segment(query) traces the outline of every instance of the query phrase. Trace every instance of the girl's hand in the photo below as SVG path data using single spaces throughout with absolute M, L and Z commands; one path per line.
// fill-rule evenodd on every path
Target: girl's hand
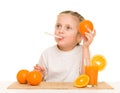
M 36 70 L 42 73 L 43 77 L 45 76 L 45 69 L 38 64 L 37 63 L 34 67 L 34 70 Z
M 83 35 L 83 46 L 88 47 L 90 47 L 88 46 L 92 43 L 94 36 L 95 38 L 96 32 L 96 30 L 90 31 L 92 30 L 88 29 L 89 32 L 86 32 L 84 37 Z

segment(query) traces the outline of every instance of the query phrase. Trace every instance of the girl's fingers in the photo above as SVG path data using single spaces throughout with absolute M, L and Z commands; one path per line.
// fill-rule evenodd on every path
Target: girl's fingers
M 93 39 L 96 34 L 96 30 L 94 29 L 93 31 L 89 31 L 88 34 L 86 31 L 85 36 L 88 37 L 86 38 L 90 40 Z
M 96 30 L 94 29 L 92 32 L 90 28 L 86 27 L 88 31 L 89 34 L 90 32 L 93 36 L 93 38 L 96 34 Z
M 34 65 L 34 69 L 41 71 L 42 71 L 46 70 L 38 64 L 37 63 L 35 67 Z
M 42 66 L 41 69 L 42 71 L 46 71 L 45 70 Z
M 92 34 L 88 33 L 85 33 L 85 37 L 86 36 L 88 40 L 92 40 L 93 38 Z
M 84 44 L 88 46 L 90 45 L 93 40 L 94 36 L 94 34 L 89 33 L 85 33 L 85 35 L 86 39 Z
M 96 34 L 96 30 L 94 28 L 93 33 L 93 38 Z
M 86 28 L 90 34 L 92 32 L 90 28 L 86 26 Z

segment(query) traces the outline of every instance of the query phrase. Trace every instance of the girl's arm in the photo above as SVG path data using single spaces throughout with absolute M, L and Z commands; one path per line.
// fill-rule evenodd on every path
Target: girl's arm
M 90 65 L 90 52 L 88 47 L 82 46 L 82 67 L 81 72 L 82 74 L 85 73 L 84 67 L 86 66 L 84 65 Z
M 90 65 L 90 52 L 89 47 L 92 42 L 95 35 L 96 35 L 96 31 L 95 30 L 93 31 L 89 31 L 89 33 L 85 33 L 85 36 L 83 36 L 83 40 L 82 51 L 82 68 L 81 73 L 84 73 L 86 71 L 84 69 L 85 65 Z M 93 32 L 93 33 L 92 34 L 92 32 Z

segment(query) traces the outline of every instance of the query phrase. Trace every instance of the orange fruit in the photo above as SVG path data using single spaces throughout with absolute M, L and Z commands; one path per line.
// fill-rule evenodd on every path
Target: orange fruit
M 24 69 L 20 70 L 19 70 L 16 77 L 17 77 L 17 81 L 22 84 L 26 84 L 27 82 L 27 76 L 29 72 L 28 70 Z
M 74 86 L 77 87 L 85 87 L 89 82 L 89 76 L 85 74 L 83 74 L 79 76 L 74 82 Z
M 92 32 L 94 27 L 93 24 L 90 20 L 84 20 L 81 22 L 80 23 L 78 27 L 78 32 L 79 30 L 80 34 L 84 35 L 85 33 L 86 32 L 90 32 L 88 30 L 89 28 Z
M 97 66 L 98 66 L 98 70 L 101 71 L 105 69 L 107 62 L 106 64 L 106 59 L 103 55 L 97 54 L 98 55 L 94 55 L 91 59 L 91 64 Z
M 28 84 L 35 86 L 36 85 L 40 84 L 42 80 L 42 74 L 38 71 L 34 70 L 34 71 L 29 72 L 27 79 Z

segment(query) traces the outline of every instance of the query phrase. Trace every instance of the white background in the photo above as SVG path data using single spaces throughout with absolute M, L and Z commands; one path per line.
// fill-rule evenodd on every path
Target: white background
M 120 9 L 118 0 L 42 0 L 0 0 L 0 81 L 16 81 L 16 73 L 21 69 L 25 69 L 32 70 L 34 65 L 38 62 L 40 56 L 43 50 L 55 44 L 54 38 L 43 33 L 46 31 L 53 33 L 57 14 L 62 11 L 67 10 L 71 10 L 79 12 L 81 14 L 87 19 L 91 20 L 93 23 L 97 33 L 95 38 L 91 46 L 90 45 L 91 54 L 92 56 L 96 54 L 101 54 L 105 56 L 107 60 L 107 65 L 105 70 L 101 72 L 99 72 L 99 81 L 103 81 L 112 82 L 120 81 L 120 73 L 119 75 L 120 68 L 119 64 L 120 60 L 120 43 L 119 45 L 120 36 L 119 31 L 120 33 L 120 16 L 119 9 Z

